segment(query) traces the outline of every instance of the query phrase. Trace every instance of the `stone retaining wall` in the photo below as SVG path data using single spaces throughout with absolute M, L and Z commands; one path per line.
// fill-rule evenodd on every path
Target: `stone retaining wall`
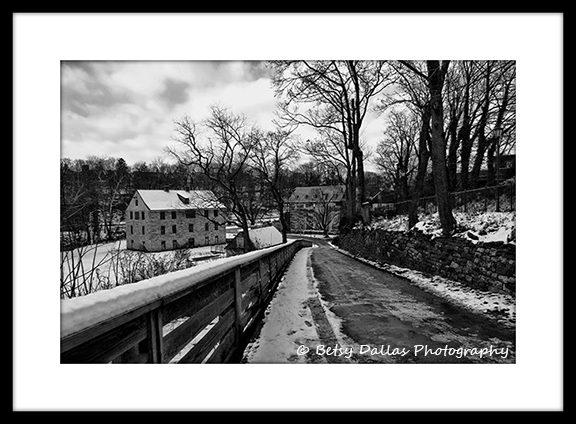
M 355 230 L 339 237 L 337 243 L 339 247 L 368 260 L 387 263 L 437 275 L 466 284 L 475 288 L 515 294 L 515 278 L 516 272 L 515 245 L 498 242 L 475 243 L 462 238 L 432 237 L 416 230 L 405 232 L 378 230 Z

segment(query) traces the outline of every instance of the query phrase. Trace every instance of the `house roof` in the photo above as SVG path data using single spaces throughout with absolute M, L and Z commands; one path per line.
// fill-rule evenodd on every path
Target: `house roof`
M 282 243 L 282 234 L 276 227 L 272 226 L 265 227 L 252 229 L 249 230 L 250 241 L 251 240 L 257 249 L 259 249 L 276 245 Z M 240 231 L 236 237 L 243 237 L 243 231 Z
M 163 210 L 186 209 L 212 209 L 221 208 L 222 205 L 211 190 L 194 190 L 190 191 L 180 190 L 137 190 L 137 192 L 150 210 Z
M 319 202 L 323 201 L 330 202 L 339 202 L 345 199 L 345 185 L 336 185 L 334 186 L 322 186 L 300 187 L 296 187 L 288 200 L 290 203 L 309 202 Z

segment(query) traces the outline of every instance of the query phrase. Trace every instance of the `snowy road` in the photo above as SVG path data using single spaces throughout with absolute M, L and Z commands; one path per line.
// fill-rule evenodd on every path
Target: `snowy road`
M 298 252 L 288 269 L 267 311 L 260 334 L 246 349 L 243 362 L 252 363 L 515 363 L 515 332 L 513 328 L 507 328 L 424 290 L 404 279 L 362 263 L 331 248 L 327 242 L 315 239 L 315 246 Z

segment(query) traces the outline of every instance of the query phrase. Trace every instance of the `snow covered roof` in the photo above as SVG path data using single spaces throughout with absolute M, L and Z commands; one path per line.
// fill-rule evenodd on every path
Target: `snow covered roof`
M 250 241 L 251 240 L 257 249 L 260 249 L 276 245 L 282 243 L 282 234 L 276 227 L 272 226 L 265 227 L 252 229 L 249 230 Z M 236 237 L 243 236 L 243 231 L 240 231 Z
M 282 234 L 275 226 L 269 226 L 255 229 L 250 229 L 249 234 L 251 239 L 254 243 L 257 248 L 262 248 L 272 246 L 277 244 L 282 243 Z
M 336 185 L 334 186 L 322 186 L 300 187 L 296 187 L 290 197 L 288 201 L 294 203 L 303 202 L 339 202 L 345 199 L 345 185 Z
M 208 190 L 194 190 L 190 191 L 180 190 L 137 190 L 137 192 L 150 210 L 196 209 L 214 209 L 224 207 L 218 200 L 212 191 Z

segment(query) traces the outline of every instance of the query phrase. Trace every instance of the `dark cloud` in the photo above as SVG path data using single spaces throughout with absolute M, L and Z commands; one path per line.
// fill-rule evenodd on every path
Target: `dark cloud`
M 187 102 L 189 98 L 189 94 L 190 84 L 187 82 L 170 78 L 166 78 L 164 81 L 164 89 L 160 94 L 161 98 L 165 101 L 170 108 L 176 105 L 181 104 Z
M 119 88 L 113 88 L 101 81 L 94 65 L 95 62 L 82 62 L 63 62 L 62 67 L 62 75 L 67 72 L 80 70 L 83 74 L 82 81 L 75 85 L 71 84 L 63 85 L 61 89 L 61 105 L 63 111 L 70 111 L 84 117 L 88 117 L 92 112 L 107 109 L 118 104 L 130 103 L 132 99 L 131 93 L 128 90 Z

